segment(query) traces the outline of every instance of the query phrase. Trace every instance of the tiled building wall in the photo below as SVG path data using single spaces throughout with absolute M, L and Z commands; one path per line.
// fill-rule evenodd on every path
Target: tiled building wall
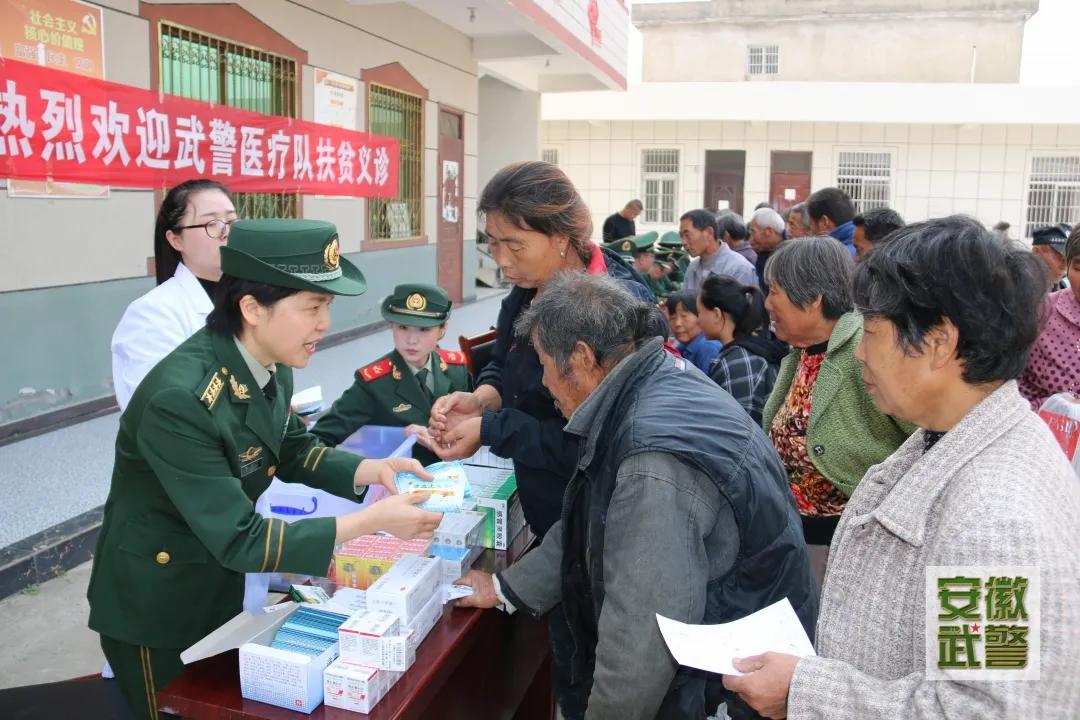
M 908 222 L 956 213 L 970 214 L 989 225 L 1003 219 L 1012 225 L 1014 237 L 1022 232 L 1032 157 L 1042 154 L 1080 155 L 1080 125 L 948 125 L 698 121 L 544 121 L 543 148 L 558 150 L 558 161 L 578 187 L 593 212 L 594 236 L 599 239 L 603 218 L 642 194 L 641 161 L 642 149 L 680 149 L 677 212 L 703 206 L 706 150 L 745 150 L 744 209 L 768 199 L 772 150 L 812 151 L 812 190 L 836 184 L 837 153 L 847 150 L 889 151 L 892 155 L 891 204 Z M 669 229 L 668 223 L 655 228 Z

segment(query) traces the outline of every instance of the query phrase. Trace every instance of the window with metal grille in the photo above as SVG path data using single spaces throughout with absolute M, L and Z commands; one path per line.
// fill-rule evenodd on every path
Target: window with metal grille
M 162 23 L 160 27 L 160 84 L 162 92 L 187 98 L 220 104 L 266 114 L 297 117 L 296 61 L 288 58 L 177 25 Z M 298 215 L 298 195 L 294 193 L 235 193 L 233 198 L 240 218 L 294 217 Z
M 542 161 L 551 164 L 558 165 L 559 152 L 557 148 L 544 148 L 542 151 Z
M 779 46 L 771 45 L 769 46 L 749 46 L 747 58 L 747 75 L 779 75 Z
M 1041 226 L 1062 223 L 1073 225 L 1080 221 L 1080 155 L 1034 156 L 1028 186 L 1025 237 L 1030 238 L 1033 230 Z
M 398 189 L 397 197 L 392 199 L 374 198 L 368 201 L 370 238 L 374 240 L 404 239 L 421 236 L 423 232 L 422 218 L 423 116 L 423 99 L 415 95 L 375 83 L 368 83 L 368 102 L 369 131 L 374 134 L 397 138 L 400 142 Z
M 846 192 L 851 198 L 857 214 L 873 208 L 890 206 L 891 197 L 891 182 L 892 154 L 888 152 L 858 151 L 841 151 L 838 156 L 837 169 L 837 187 Z
M 644 207 L 643 214 L 645 223 L 672 223 L 676 221 L 676 202 L 679 171 L 679 149 L 644 149 L 642 153 L 642 195 Z

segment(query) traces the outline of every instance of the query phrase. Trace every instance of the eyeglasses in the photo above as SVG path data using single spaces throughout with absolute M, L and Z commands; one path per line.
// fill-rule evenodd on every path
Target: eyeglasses
M 221 239 L 228 236 L 231 226 L 238 218 L 230 220 L 213 219 L 203 224 L 196 224 L 183 226 L 179 226 L 175 229 L 179 230 L 199 228 L 203 228 L 207 234 L 212 239 Z

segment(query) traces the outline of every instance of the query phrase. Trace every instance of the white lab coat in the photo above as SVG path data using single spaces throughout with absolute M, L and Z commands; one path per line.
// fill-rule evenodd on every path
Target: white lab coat
M 213 308 L 213 303 L 195 275 L 180 262 L 173 277 L 132 302 L 125 311 L 112 337 L 112 371 L 115 395 L 121 411 L 125 409 L 138 385 L 154 366 L 184 341 L 205 325 L 207 316 Z

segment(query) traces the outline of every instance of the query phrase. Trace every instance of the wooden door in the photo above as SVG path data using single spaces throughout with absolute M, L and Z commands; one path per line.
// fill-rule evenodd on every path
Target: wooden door
M 438 215 L 437 248 L 437 281 L 455 303 L 462 300 L 463 219 L 463 185 L 464 156 L 463 129 L 464 117 L 461 112 L 439 106 L 439 160 L 437 166 L 437 183 L 438 193 L 436 207 Z
M 745 151 L 707 150 L 706 156 L 704 207 L 715 212 L 724 206 L 742 215 L 745 172 Z
M 771 157 L 769 204 L 777 211 L 781 212 L 806 199 L 810 196 L 812 152 L 803 152 L 773 151 Z

